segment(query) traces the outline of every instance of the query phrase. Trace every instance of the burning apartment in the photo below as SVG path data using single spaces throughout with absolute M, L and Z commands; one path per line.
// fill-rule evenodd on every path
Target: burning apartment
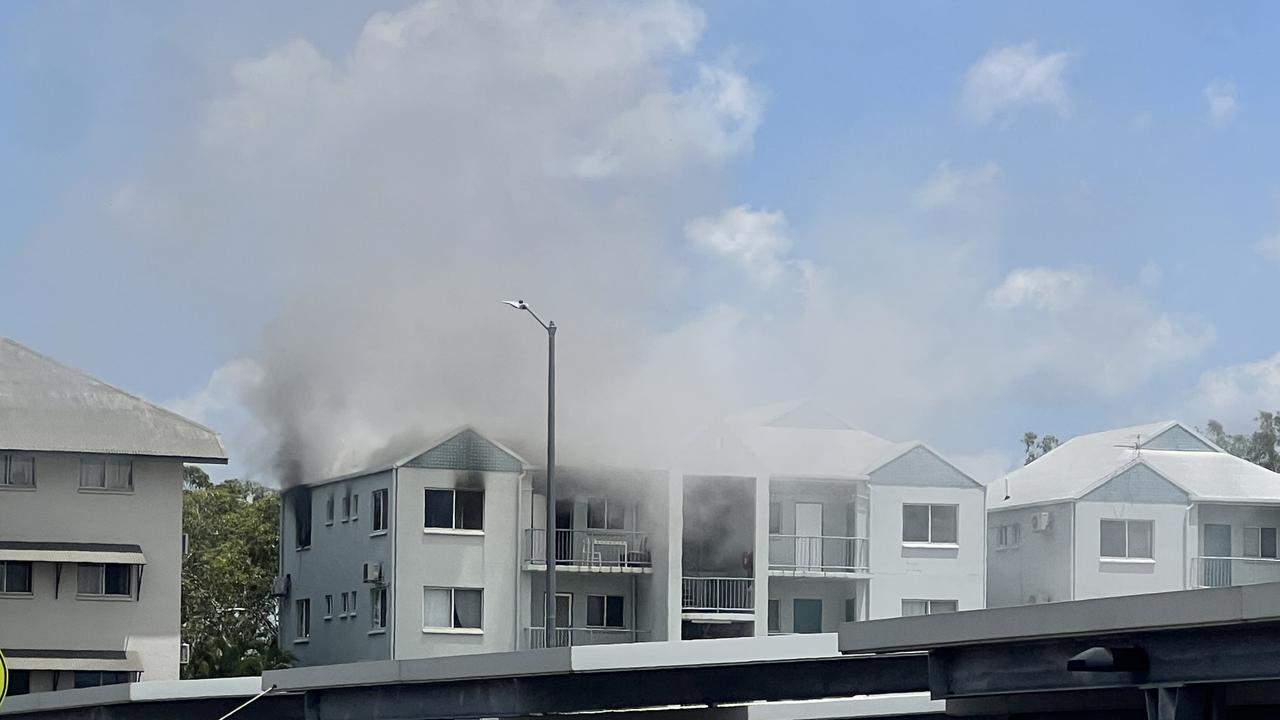
M 8 659 L 10 694 L 149 680 L 170 680 L 178 678 L 181 652 L 180 617 L 183 462 L 226 463 L 226 456 L 218 436 L 212 431 L 11 341 L 0 337 L 0 645 Z
M 555 645 L 580 645 L 834 631 L 839 622 L 978 608 L 983 605 L 984 490 L 922 443 L 891 443 L 799 405 L 756 412 L 711 426 L 667 470 L 557 467 L 554 558 L 547 562 L 545 473 L 519 453 L 467 426 L 356 473 L 299 485 L 285 492 L 281 549 L 281 643 L 305 665 L 424 657 L 545 647 L 545 572 L 556 571 Z

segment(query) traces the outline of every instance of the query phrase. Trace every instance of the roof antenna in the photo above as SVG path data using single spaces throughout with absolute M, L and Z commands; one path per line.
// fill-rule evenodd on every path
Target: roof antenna
M 1003 500 L 1007 502 L 1010 498 L 1009 485 L 1009 479 L 1007 475 L 1005 481 L 1006 487 L 1006 491 Z
M 1124 444 L 1117 445 L 1114 447 L 1123 448 L 1127 448 L 1133 450 L 1135 458 L 1141 458 L 1142 440 L 1141 441 L 1142 436 L 1140 432 L 1134 436 L 1135 439 L 1132 445 Z

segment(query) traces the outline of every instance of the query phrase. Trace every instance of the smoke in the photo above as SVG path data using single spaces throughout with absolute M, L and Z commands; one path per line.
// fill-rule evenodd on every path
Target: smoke
M 1001 262 L 1007 174 L 995 163 L 896 168 L 893 156 L 867 159 L 863 189 L 850 182 L 802 230 L 791 226 L 784 208 L 745 205 L 730 189 L 734 167 L 750 160 L 768 93 L 732 60 L 703 47 L 704 15 L 686 3 L 435 2 L 372 16 L 347 52 L 327 55 L 301 38 L 235 64 L 182 143 L 157 149 L 135 176 L 119 184 L 108 206 L 117 229 L 152 268 L 199 269 L 183 289 L 224 326 L 263 332 L 178 409 L 232 407 L 231 421 L 195 414 L 226 433 L 233 455 L 253 474 L 290 482 L 338 473 L 464 422 L 523 448 L 540 448 L 545 430 L 546 334 L 532 319 L 498 302 L 522 297 L 546 320 L 557 321 L 559 460 L 661 468 L 670 450 L 711 419 L 745 404 L 817 396 L 851 422 L 890 438 L 948 439 L 990 449 L 990 419 L 1013 397 L 1046 404 L 1129 397 L 1151 377 L 1198 355 L 1212 339 L 1212 327 L 1156 308 L 1146 290 L 1083 269 L 1011 268 Z

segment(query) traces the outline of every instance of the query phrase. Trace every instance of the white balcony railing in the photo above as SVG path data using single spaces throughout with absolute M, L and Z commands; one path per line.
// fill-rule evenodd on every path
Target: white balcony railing
M 555 628 L 556 643 L 558 647 L 633 643 L 640 641 L 642 633 L 630 629 L 573 627 L 573 628 Z M 545 627 L 536 628 L 525 628 L 526 648 L 531 649 L 547 648 Z
M 555 533 L 556 565 L 592 568 L 643 568 L 651 566 L 651 554 L 649 550 L 647 534 L 639 531 L 593 529 L 587 530 L 557 529 Z M 544 529 L 525 529 L 526 561 L 541 564 L 546 562 L 546 535 Z
M 864 538 L 829 536 L 808 536 L 771 534 L 769 538 L 769 566 L 771 570 L 793 571 L 838 572 L 852 573 L 869 571 L 869 553 L 868 540 Z
M 682 584 L 682 607 L 684 611 L 703 612 L 750 612 L 754 609 L 753 586 L 753 578 L 695 577 L 684 577 Z
M 1192 559 L 1191 573 L 1194 586 L 1203 588 L 1222 587 L 1274 582 L 1280 582 L 1280 559 L 1268 558 L 1213 557 L 1197 557 Z

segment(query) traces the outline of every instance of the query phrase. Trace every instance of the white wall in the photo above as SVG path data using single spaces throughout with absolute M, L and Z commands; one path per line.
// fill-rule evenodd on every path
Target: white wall
M 984 490 L 976 486 L 969 488 L 872 485 L 870 489 L 870 568 L 871 572 L 869 620 L 901 616 L 901 600 L 906 599 L 956 600 L 961 610 L 982 608 L 984 604 L 985 523 Z M 904 503 L 958 504 L 958 549 L 905 547 L 902 538 L 902 507 Z
M 988 516 L 987 539 L 987 607 L 1002 607 L 1028 604 L 1033 596 L 1036 602 L 1071 600 L 1071 552 L 1073 520 L 1073 507 L 1070 502 L 989 512 Z M 1020 526 L 1020 541 L 1016 547 L 998 548 L 996 541 L 996 528 L 1016 524 Z M 1048 530 L 1032 531 L 1032 514 L 1048 511 L 1050 518 Z
M 520 594 L 518 578 L 513 569 L 518 567 L 519 535 L 528 515 L 519 512 L 520 476 L 515 473 L 463 471 L 403 467 L 398 469 L 397 513 L 394 528 L 396 540 L 394 658 L 403 659 L 513 650 L 517 647 Z M 426 488 L 449 489 L 474 479 L 481 481 L 485 492 L 483 533 L 424 530 L 424 492 Z M 482 633 L 423 631 L 423 586 L 440 587 L 483 588 Z
M 143 574 L 140 600 L 76 599 L 77 565 L 64 563 L 59 598 L 54 599 L 55 563 L 33 563 L 33 594 L 29 596 L 0 595 L 0 648 L 130 650 L 141 653 L 144 680 L 172 680 L 179 676 L 182 506 L 183 469 L 180 461 L 134 458 L 132 492 L 83 491 L 79 488 L 80 459 L 78 455 L 43 453 L 36 457 L 36 490 L 0 489 L 0 537 L 12 541 L 81 542 L 139 544 L 147 561 Z
M 1188 511 L 1186 506 L 1165 504 L 1141 504 L 1081 501 L 1076 503 L 1074 599 L 1128 595 L 1186 589 L 1187 560 L 1185 550 L 1188 528 Z M 1100 558 L 1100 524 L 1102 519 L 1132 519 L 1153 521 L 1153 558 L 1150 562 L 1105 560 Z

